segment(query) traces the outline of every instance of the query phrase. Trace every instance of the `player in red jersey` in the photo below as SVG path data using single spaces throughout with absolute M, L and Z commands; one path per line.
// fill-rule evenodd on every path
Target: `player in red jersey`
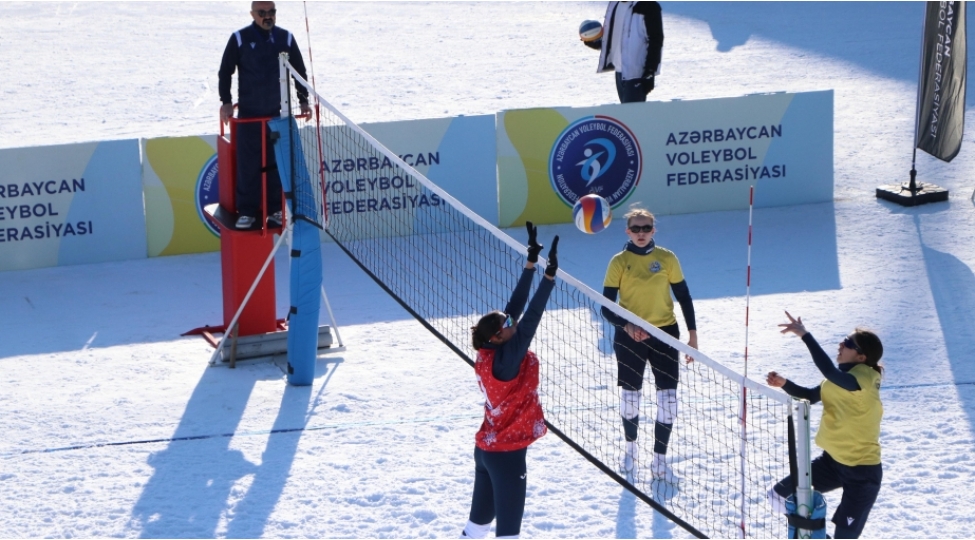
M 547 432 L 543 412 L 538 398 L 539 370 L 537 357 L 528 348 L 535 333 L 554 285 L 557 268 L 557 248 L 559 237 L 555 236 L 548 254 L 546 272 L 529 304 L 528 297 L 535 272 L 534 267 L 543 246 L 536 242 L 537 229 L 528 221 L 528 259 L 521 276 L 504 311 L 494 311 L 482 317 L 472 329 L 472 343 L 477 352 L 475 370 L 479 385 L 485 397 L 484 420 L 476 436 L 475 461 L 475 479 L 469 520 L 461 536 L 483 539 L 489 531 L 491 521 L 496 520 L 496 537 L 518 538 L 524 510 L 527 483 L 526 455 L 528 446 Z

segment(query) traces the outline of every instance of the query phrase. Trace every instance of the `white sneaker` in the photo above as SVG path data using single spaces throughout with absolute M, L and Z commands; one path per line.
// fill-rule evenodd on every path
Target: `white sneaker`
M 654 478 L 664 478 L 668 476 L 669 471 L 664 454 L 654 453 L 651 465 L 651 472 Z
M 635 441 L 628 441 L 626 444 L 626 448 L 622 466 L 622 471 L 627 473 L 631 472 L 635 469 L 639 456 L 639 448 Z
M 283 217 L 282 215 L 282 211 L 278 211 L 268 216 L 268 223 L 273 226 L 281 226 Z
M 248 229 L 252 227 L 256 220 L 254 217 L 243 215 L 241 215 L 236 222 L 235 227 L 238 229 Z
M 642 464 L 640 460 L 640 447 L 636 441 L 630 441 L 626 443 L 626 452 L 623 456 L 623 461 L 620 465 L 620 472 L 633 484 L 637 484 L 641 482 L 643 477 L 643 473 L 640 469 Z

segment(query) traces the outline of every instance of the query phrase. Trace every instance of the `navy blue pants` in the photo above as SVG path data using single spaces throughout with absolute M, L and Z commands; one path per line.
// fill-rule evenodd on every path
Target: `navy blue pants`
M 236 202 L 238 214 L 257 218 L 261 217 L 262 163 L 262 153 L 261 136 L 262 122 L 248 122 L 237 124 L 237 169 Z M 279 174 L 276 165 L 276 160 L 270 138 L 270 130 L 265 127 L 266 133 L 267 171 L 267 216 L 282 209 L 282 188 Z
M 838 462 L 825 452 L 811 463 L 811 481 L 814 489 L 822 493 L 828 492 L 839 488 L 843 489 L 841 501 L 833 515 L 832 521 L 835 525 L 833 538 L 858 538 L 861 534 L 873 505 L 878 495 L 883 475 L 882 464 L 872 465 L 848 466 Z M 774 489 L 780 496 L 787 497 L 794 491 L 791 479 L 789 476 L 778 483 Z
M 653 336 L 641 342 L 634 341 L 621 327 L 615 330 L 614 345 L 618 366 L 618 385 L 627 390 L 642 390 L 644 374 L 647 362 L 651 365 L 656 387 L 662 390 L 677 388 L 679 379 L 678 351 Z M 676 339 L 679 339 L 679 329 L 677 324 L 659 328 Z
M 649 93 L 654 89 L 654 78 L 644 79 L 637 79 L 623 80 L 620 72 L 615 72 L 617 92 L 621 103 L 641 102 L 645 102 Z
M 527 448 L 508 452 L 488 452 L 475 447 L 475 479 L 469 520 L 475 524 L 484 525 L 496 519 L 496 537 L 519 535 L 526 497 L 527 478 L 526 460 Z

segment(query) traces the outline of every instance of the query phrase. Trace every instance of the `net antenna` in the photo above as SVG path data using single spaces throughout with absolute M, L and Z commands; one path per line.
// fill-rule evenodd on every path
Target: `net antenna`
M 774 512 L 765 495 L 773 483 L 789 473 L 788 427 L 792 417 L 791 397 L 751 380 L 659 330 L 559 268 L 555 287 L 531 347 L 540 360 L 540 395 L 549 429 L 613 480 L 694 536 L 738 537 L 746 530 L 749 537 L 784 537 L 788 531 L 785 517 Z M 314 122 L 295 119 L 308 170 L 323 170 L 329 220 L 324 233 L 390 296 L 469 365 L 473 365 L 470 329 L 483 314 L 503 306 L 523 269 L 527 248 L 461 203 L 315 93 L 322 115 Z M 612 327 L 602 316 L 605 307 L 696 361 L 680 365 L 677 398 L 678 408 L 666 457 L 667 475 L 654 477 L 646 463 L 637 475 L 620 473 L 625 447 Z M 654 443 L 654 421 L 640 423 L 638 441 L 648 456 Z M 641 417 L 653 419 L 661 404 L 650 390 L 639 407 Z M 423 153 L 425 165 L 440 161 L 437 152 Z M 742 403 L 746 403 L 748 438 L 743 438 Z M 324 152 L 321 163 L 313 158 L 319 139 Z M 654 384 L 649 372 L 644 387 Z M 539 259 L 539 278 L 546 261 Z
M 748 354 L 749 332 L 750 298 L 751 266 L 751 257 L 753 221 L 754 184 L 749 188 L 749 214 L 747 242 L 746 287 L 745 339 L 743 377 L 748 378 Z M 740 409 L 741 436 L 740 457 L 742 463 L 740 477 L 742 516 L 747 515 L 747 496 L 747 479 L 745 475 L 747 464 L 747 389 L 743 387 Z M 746 523 L 743 519 L 740 524 L 740 538 L 747 537 Z
M 312 109 L 315 116 L 316 126 L 316 134 L 318 157 L 319 163 L 324 164 L 321 136 L 321 110 L 318 103 L 318 97 L 313 59 L 307 1 L 303 1 L 303 5 L 306 27 L 306 38 L 308 46 L 309 68 L 312 90 L 309 95 L 313 105 Z M 345 350 L 344 343 L 341 338 L 339 330 L 323 284 L 321 288 L 321 296 L 329 316 L 339 349 Z M 318 171 L 319 188 L 321 193 L 323 225 L 327 227 L 328 220 L 327 195 L 325 191 L 325 183 L 324 166 L 319 166 Z

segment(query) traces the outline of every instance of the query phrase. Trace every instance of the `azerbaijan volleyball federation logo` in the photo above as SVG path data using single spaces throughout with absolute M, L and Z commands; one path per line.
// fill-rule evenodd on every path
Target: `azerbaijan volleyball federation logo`
M 571 206 L 580 198 L 589 194 L 601 195 L 614 208 L 630 197 L 641 176 L 642 158 L 640 147 L 634 135 L 623 123 L 610 117 L 597 115 L 579 119 L 568 126 L 554 142 L 549 161 L 549 176 L 554 190 L 567 205 Z
M 196 204 L 196 208 L 199 218 L 211 233 L 219 237 L 220 231 L 205 214 L 204 207 L 210 204 L 219 202 L 219 172 L 217 155 L 214 155 L 202 168 L 198 176 L 195 192 Z

